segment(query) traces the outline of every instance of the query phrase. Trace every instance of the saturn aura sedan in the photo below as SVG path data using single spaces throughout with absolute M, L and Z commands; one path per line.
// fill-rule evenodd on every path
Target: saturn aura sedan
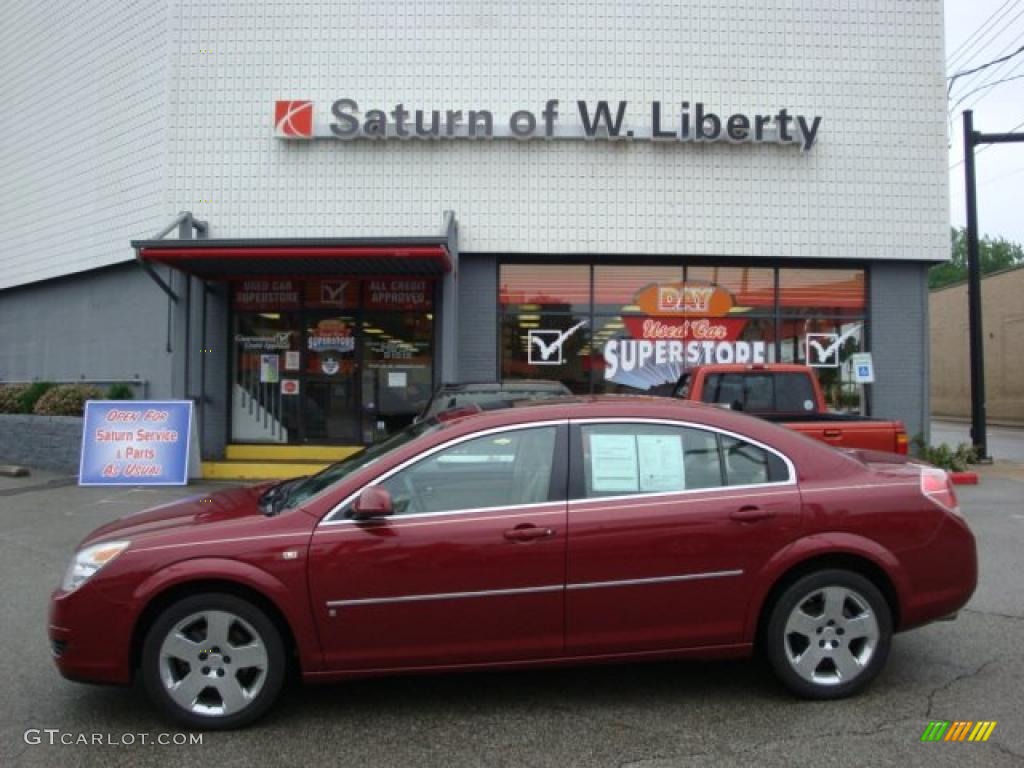
M 954 615 L 972 595 L 977 576 L 976 546 L 945 472 L 894 455 L 839 451 L 778 426 L 709 406 L 656 398 L 594 397 L 524 403 L 502 410 L 471 413 L 472 408 L 421 422 L 312 477 L 198 496 L 126 516 L 97 529 L 82 542 L 50 604 L 49 638 L 59 672 L 74 680 L 127 684 L 140 677 L 157 708 L 188 727 L 227 728 L 248 724 L 269 709 L 290 672 L 310 683 L 396 673 L 682 658 L 742 657 L 761 650 L 784 685 L 799 696 L 828 700 L 859 692 L 884 666 L 894 633 Z

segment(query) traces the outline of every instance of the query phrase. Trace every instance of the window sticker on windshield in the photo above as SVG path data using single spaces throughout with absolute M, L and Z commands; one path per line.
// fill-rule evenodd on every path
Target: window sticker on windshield
M 813 401 L 809 400 L 805 400 L 803 404 L 804 410 L 809 412 L 814 410 L 814 405 Z
M 591 485 L 593 490 L 599 492 L 638 492 L 639 482 L 637 460 L 637 445 L 634 435 L 620 435 L 590 434 Z
M 683 458 L 682 442 L 679 435 L 638 435 L 636 439 L 638 443 L 639 473 L 639 487 L 641 492 L 663 492 L 685 490 L 685 468 Z
M 503 446 L 511 444 L 511 439 L 507 438 L 498 438 L 493 441 L 494 446 L 495 445 Z

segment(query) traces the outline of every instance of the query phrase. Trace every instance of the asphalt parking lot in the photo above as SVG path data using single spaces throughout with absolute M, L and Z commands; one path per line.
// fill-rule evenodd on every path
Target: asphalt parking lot
M 0 766 L 290 765 L 383 766 L 617 766 L 628 767 L 776 765 L 951 765 L 1018 766 L 1024 764 L 1024 577 L 1020 567 L 1024 536 L 1024 466 L 999 464 L 985 470 L 981 486 L 960 489 L 961 502 L 979 540 L 982 571 L 978 591 L 959 619 L 897 636 L 887 669 L 867 692 L 852 700 L 813 704 L 788 697 L 763 666 L 751 662 L 675 663 L 533 672 L 491 673 L 370 680 L 324 687 L 291 686 L 270 716 L 246 731 L 204 734 L 202 745 L 141 744 L 177 730 L 157 718 L 141 690 L 87 686 L 63 681 L 51 663 L 46 636 L 47 597 L 59 579 L 77 541 L 98 524 L 143 507 L 212 488 L 209 484 L 185 489 L 77 488 L 72 479 L 39 472 L 26 479 L 0 478 L 0 676 Z M 929 720 L 997 720 L 989 743 L 920 743 Z M 133 744 L 61 745 L 59 740 L 80 740 L 80 734 Z M 45 729 L 59 729 L 51 746 Z

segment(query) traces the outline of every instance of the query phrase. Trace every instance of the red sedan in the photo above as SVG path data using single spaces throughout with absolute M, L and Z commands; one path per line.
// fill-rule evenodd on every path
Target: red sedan
M 407 672 L 690 657 L 735 657 L 761 648 L 785 685 L 802 697 L 835 698 L 858 692 L 884 667 L 893 633 L 952 615 L 967 602 L 977 584 L 976 546 L 945 473 L 890 454 L 844 453 L 778 426 L 712 407 L 662 399 L 599 397 L 551 401 L 422 422 L 317 475 L 279 485 L 232 489 L 128 515 L 97 530 L 82 543 L 52 600 L 49 633 L 56 665 L 70 679 L 128 684 L 139 673 L 158 707 L 189 727 L 228 728 L 251 722 L 269 708 L 291 669 L 310 682 Z

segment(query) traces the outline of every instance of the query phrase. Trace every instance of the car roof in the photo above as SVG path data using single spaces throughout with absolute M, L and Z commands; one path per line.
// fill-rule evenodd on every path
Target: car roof
M 509 380 L 498 382 L 473 382 L 442 385 L 439 391 L 447 393 L 470 392 L 494 392 L 527 390 L 525 391 L 542 390 L 564 391 L 566 387 L 562 382 L 550 380 L 536 380 L 520 379 L 518 380 Z

